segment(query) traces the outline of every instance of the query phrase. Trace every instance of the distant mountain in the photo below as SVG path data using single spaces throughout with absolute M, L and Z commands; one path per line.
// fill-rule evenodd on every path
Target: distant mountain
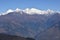
M 24 13 L 32 15 L 35 14 L 42 14 L 43 16 L 43 14 L 47 15 L 56 13 L 56 12 L 60 13 L 59 11 L 49 10 L 51 9 L 46 10 L 42 10 L 34 8 L 27 8 L 23 10 L 18 8 L 15 10 L 9 9 L 9 10 L 1 14 L 0 15 L 5 15 L 11 12 L 20 12 L 21 15 L 23 11 Z
M 23 10 L 23 11 L 19 9 L 16 9 L 16 10 L 12 10 L 11 9 L 7 11 L 5 14 L 1 14 L 1 16 L 0 16 L 0 33 L 10 34 L 9 35 L 17 35 L 17 36 L 21 36 L 21 37 L 29 37 L 29 38 L 35 38 L 36 40 L 44 40 L 45 39 L 45 40 L 48 40 L 51 39 L 51 40 L 54 40 L 55 38 L 49 37 L 49 36 L 52 36 L 54 34 L 54 37 L 55 35 L 58 35 L 57 32 L 58 31 L 58 34 L 60 30 L 56 28 L 60 28 L 60 13 L 59 12 L 55 12 L 50 10 L 49 11 L 42 11 L 43 14 L 40 14 L 41 12 L 40 12 L 41 10 L 39 10 L 39 13 L 37 13 L 38 11 L 36 13 L 35 10 L 37 10 L 37 9 L 32 10 L 35 12 L 32 12 L 31 10 L 33 9 L 29 9 L 31 12 L 28 13 Z M 51 30 L 52 34 L 49 34 L 50 32 L 49 30 Z M 56 29 L 56 34 L 53 33 L 55 32 L 55 29 Z M 59 25 L 58 27 L 56 25 Z M 59 39 L 56 39 L 56 40 L 59 40 Z M 26 10 L 28 10 L 27 8 Z M 48 37 L 49 39 L 47 39 Z M 46 14 L 46 13 L 48 13 Z M 47 32 L 49 32 L 47 33 Z M 46 37 L 44 38 L 44 37 Z M 33 13 L 33 14 L 32 13 Z M 52 30 L 51 30 L 52 29 Z M 53 31 L 53 32 L 52 32 Z M 60 35 L 60 34 L 59 35 Z M 59 36 L 60 37 L 60 36 Z M 46 39 L 45 38 L 46 38 Z

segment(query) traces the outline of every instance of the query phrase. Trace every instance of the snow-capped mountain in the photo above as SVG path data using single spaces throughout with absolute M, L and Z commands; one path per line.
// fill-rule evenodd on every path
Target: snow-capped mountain
M 23 10 L 18 8 L 17 8 L 14 10 L 10 9 L 5 12 L 1 14 L 0 15 L 4 15 L 10 13 L 11 12 L 24 12 L 24 13 L 32 15 L 33 14 L 43 14 L 47 15 L 57 13 L 55 12 L 60 13 L 59 11 L 54 11 L 49 9 L 47 10 L 41 10 L 34 8 L 27 8 Z M 22 14 L 23 13 L 21 13 L 21 14 Z
M 58 37 L 60 37 L 60 34 L 59 34 L 60 32 L 59 31 L 60 31 L 60 29 L 56 29 L 56 27 L 58 28 L 60 28 L 60 12 L 55 11 L 48 9 L 46 12 L 45 10 L 39 10 L 39 9 L 31 8 L 30 10 L 28 7 L 27 9 L 23 10 L 18 8 L 15 10 L 10 9 L 7 12 L 1 14 L 1 16 L 0 16 L 0 33 L 10 34 L 10 35 L 17 35 L 17 36 L 22 36 L 22 37 L 31 37 L 31 38 L 35 38 L 36 40 L 40 40 L 40 37 L 42 40 L 48 40 L 47 38 L 50 36 L 49 34 L 50 32 L 53 31 L 51 34 L 52 37 L 54 31 L 55 32 L 56 31 L 57 33 L 56 34 L 54 34 L 54 36 L 57 35 Z M 45 37 L 46 34 L 47 36 L 46 39 L 44 37 Z M 50 38 L 51 40 L 53 40 L 53 38 Z M 56 26 L 56 25 L 59 25 L 59 26 Z M 47 17 L 46 15 L 48 15 Z M 51 31 L 49 31 L 50 29 Z M 57 35 L 58 33 L 59 35 Z M 40 36 L 40 35 L 42 35 Z M 54 38 L 55 39 L 55 37 Z M 60 38 L 58 40 L 60 39 Z M 53 15 L 52 15 L 53 14 Z M 52 30 L 51 29 L 52 29 Z M 56 29 L 56 30 L 55 30 Z M 57 30 L 57 31 L 56 31 Z M 47 32 L 46 32 L 47 31 Z M 58 32 L 57 32 L 58 31 Z M 48 32 L 48 33 L 47 32 Z M 45 34 L 44 34 L 45 33 Z M 47 33 L 47 34 L 46 33 Z M 43 38 L 44 38 L 44 39 Z

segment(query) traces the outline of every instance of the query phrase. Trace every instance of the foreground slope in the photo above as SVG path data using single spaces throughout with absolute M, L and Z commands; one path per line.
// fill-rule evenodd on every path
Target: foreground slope
M 36 40 L 32 38 L 26 38 L 18 36 L 12 35 L 8 35 L 6 34 L 0 33 L 0 40 Z

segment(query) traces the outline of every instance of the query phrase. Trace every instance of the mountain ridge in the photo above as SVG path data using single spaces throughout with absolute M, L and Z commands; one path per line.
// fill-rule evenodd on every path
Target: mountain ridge
M 42 15 L 42 14 L 34 14 L 34 15 L 27 14 L 25 12 L 22 12 L 22 15 L 20 11 L 19 12 L 9 12 L 7 15 L 2 15 L 2 16 L 0 16 L 0 33 L 6 33 L 6 34 L 17 35 L 17 36 L 21 36 L 21 37 L 31 37 L 31 38 L 34 38 L 38 40 L 40 38 L 40 35 L 44 36 L 44 33 L 46 33 L 47 30 L 53 29 L 52 32 L 55 28 L 53 29 L 53 27 L 55 27 L 56 25 L 54 25 L 54 24 L 58 23 L 60 25 L 60 14 L 59 13 L 55 13 L 51 15 L 46 16 L 46 15 Z M 50 31 L 48 32 L 48 34 L 45 35 L 48 35 Z M 53 25 L 53 26 L 52 25 Z M 56 29 L 57 30 L 57 29 Z M 58 30 L 59 30 L 59 29 Z
M 23 12 L 27 14 L 33 15 L 34 14 L 40 14 L 44 15 L 42 14 L 47 15 L 56 13 L 60 13 L 59 11 L 49 10 L 51 9 L 46 10 L 42 10 L 34 8 L 27 8 L 23 10 L 18 8 L 17 8 L 14 10 L 10 9 L 5 12 L 0 14 L 0 15 L 4 15 L 9 13 L 12 12 L 21 12 L 22 15 L 22 11 Z

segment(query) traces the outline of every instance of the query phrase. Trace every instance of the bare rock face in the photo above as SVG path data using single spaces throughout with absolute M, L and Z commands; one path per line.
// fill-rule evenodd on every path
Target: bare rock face
M 41 33 L 42 34 L 38 36 L 41 37 L 37 39 L 40 40 L 60 40 L 60 27 L 59 29 L 60 26 L 57 24 L 53 25 L 52 27 Z

